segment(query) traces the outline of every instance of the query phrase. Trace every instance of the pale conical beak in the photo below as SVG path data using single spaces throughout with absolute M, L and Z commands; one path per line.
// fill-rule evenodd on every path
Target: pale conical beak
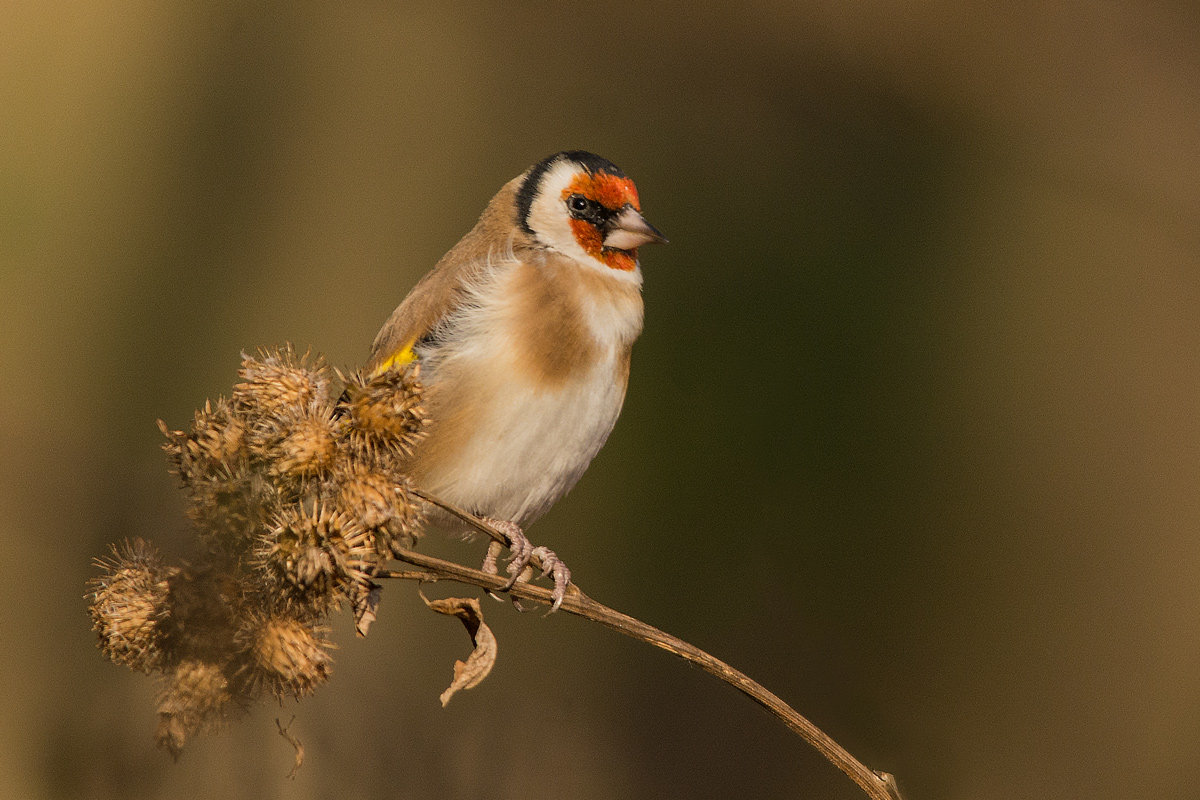
M 668 243 L 666 237 L 646 220 L 632 205 L 627 205 L 608 221 L 606 228 L 607 232 L 603 241 L 603 247 L 625 250 L 631 250 L 647 243 Z

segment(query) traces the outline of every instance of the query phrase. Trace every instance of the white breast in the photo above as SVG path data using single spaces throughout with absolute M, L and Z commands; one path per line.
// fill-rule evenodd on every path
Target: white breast
M 463 447 L 458 458 L 439 476 L 431 476 L 431 491 L 469 509 L 526 526 L 542 514 L 575 484 L 609 435 L 623 402 L 624 385 L 613 380 L 613 364 L 599 365 L 592 378 L 548 394 L 510 381 L 492 395 L 490 405 L 474 436 Z
M 613 295 L 590 296 L 580 310 L 597 345 L 592 364 L 560 383 L 548 386 L 533 379 L 517 360 L 516 327 L 522 323 L 505 299 L 514 271 L 499 269 L 479 286 L 471 287 L 469 299 L 448 322 L 448 331 L 435 351 L 420 353 L 423 377 L 430 389 L 432 417 L 431 461 L 416 471 L 421 485 L 430 492 L 473 512 L 512 521 L 524 527 L 538 518 L 575 484 L 610 434 L 623 403 L 628 367 L 628 350 L 641 328 L 641 294 L 624 289 Z

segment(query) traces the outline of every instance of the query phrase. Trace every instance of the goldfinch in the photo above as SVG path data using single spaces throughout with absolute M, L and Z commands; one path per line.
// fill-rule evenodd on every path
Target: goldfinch
M 376 373 L 417 360 L 431 424 L 406 467 L 415 487 L 485 519 L 509 536 L 512 555 L 507 570 L 515 581 L 534 555 L 554 581 L 553 610 L 562 602 L 571 573 L 550 549 L 533 547 L 523 533 L 577 482 L 612 430 L 623 404 L 630 368 L 631 347 L 644 326 L 638 246 L 667 239 L 642 216 L 636 185 L 614 163 L 586 151 L 563 151 L 545 158 L 502 187 L 485 208 L 476 225 L 423 278 L 390 316 L 373 342 L 368 370 Z M 438 526 L 466 533 L 462 523 L 443 515 L 433 517 Z M 495 573 L 496 549 L 491 547 L 484 568 Z

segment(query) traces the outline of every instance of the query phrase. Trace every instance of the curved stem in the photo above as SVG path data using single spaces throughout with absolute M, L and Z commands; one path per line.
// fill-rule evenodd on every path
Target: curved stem
M 868 796 L 877 800 L 902 800 L 898 787 L 892 774 L 870 770 L 814 724 L 760 684 L 707 652 L 642 621 L 596 602 L 572 584 L 561 606 L 562 610 L 594 621 L 630 637 L 661 648 L 690 662 L 737 689 L 768 710 L 853 780 Z M 381 572 L 376 577 L 427 580 L 432 575 L 494 591 L 504 590 L 507 579 L 407 549 L 393 549 L 397 559 L 420 568 L 422 572 Z M 513 585 L 508 593 L 520 598 L 551 604 L 551 591 L 522 581 Z M 462 513 L 462 518 L 495 537 L 503 536 L 469 514 Z M 436 500 L 423 496 L 428 501 L 443 505 Z

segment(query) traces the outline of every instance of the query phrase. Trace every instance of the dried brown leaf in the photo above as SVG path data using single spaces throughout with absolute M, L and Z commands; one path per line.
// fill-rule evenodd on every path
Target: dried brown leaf
M 368 633 L 370 627 L 377 617 L 377 611 L 381 600 L 382 586 L 369 581 L 363 585 L 356 585 L 351 604 L 355 618 L 355 626 L 356 636 L 365 637 Z
M 428 607 L 435 612 L 457 617 L 462 621 L 474 643 L 474 649 L 465 662 L 456 660 L 454 667 L 454 677 L 452 683 L 439 697 L 443 708 L 457 691 L 475 687 L 487 677 L 495 663 L 498 645 L 495 636 L 484 622 L 479 601 L 474 598 L 448 598 L 431 601 L 423 597 Z

